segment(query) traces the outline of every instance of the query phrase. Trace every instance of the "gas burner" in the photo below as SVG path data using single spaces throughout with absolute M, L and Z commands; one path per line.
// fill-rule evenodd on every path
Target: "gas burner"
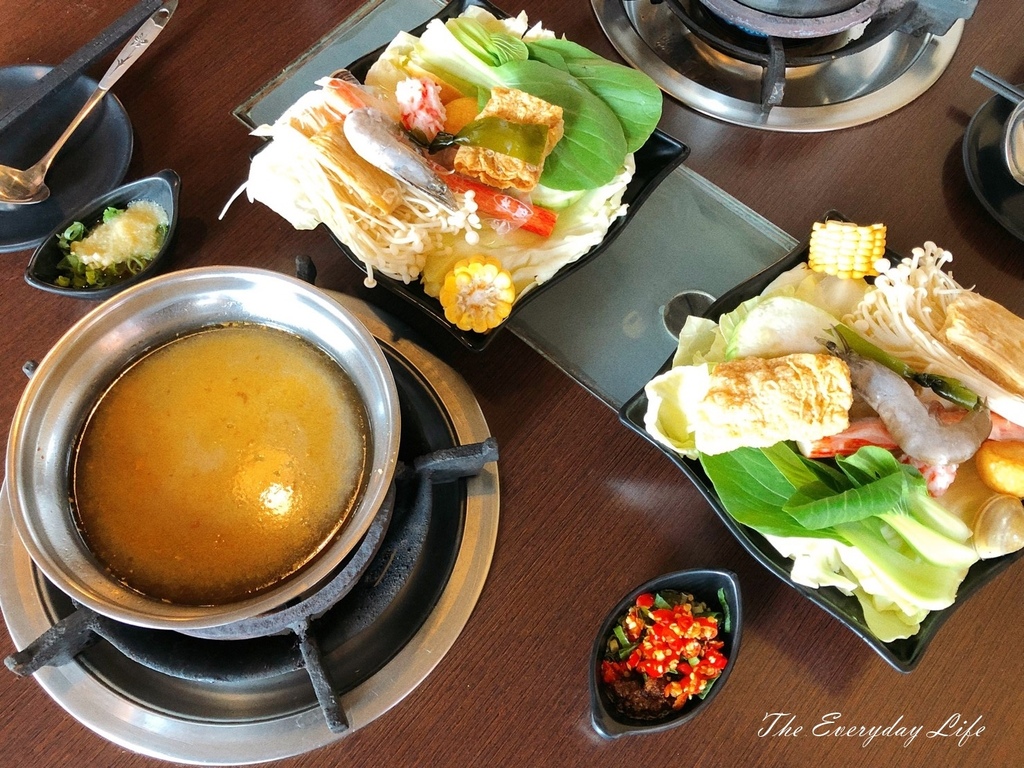
M 868 20 L 877 15 L 889 14 L 906 6 L 908 0 L 817 0 L 813 2 L 802 0 L 698 0 L 703 5 L 728 22 L 755 34 L 785 38 L 801 38 L 822 37 L 842 32 Z
M 45 667 L 66 664 L 102 638 L 129 658 L 150 669 L 185 680 L 241 682 L 268 679 L 300 669 L 305 669 L 330 731 L 341 734 L 350 726 L 338 698 L 339 686 L 351 687 L 360 681 L 354 670 L 327 672 L 324 653 L 326 641 L 342 636 L 348 642 L 366 630 L 375 633 L 371 645 L 389 655 L 402 648 L 405 635 L 379 631 L 376 624 L 386 610 L 402 610 L 405 627 L 413 631 L 434 606 L 430 600 L 412 605 L 398 600 L 398 593 L 422 586 L 410 584 L 430 536 L 434 485 L 477 475 L 486 464 L 497 460 L 497 443 L 490 437 L 482 442 L 438 450 L 417 458 L 411 467 L 399 462 L 396 479 L 360 544 L 327 582 L 310 595 L 271 612 L 209 628 L 172 631 L 128 625 L 79 605 L 23 650 L 5 659 L 6 665 L 19 676 L 31 675 Z M 416 490 L 399 497 L 398 487 L 414 483 Z M 375 562 L 378 568 L 366 589 L 364 578 Z M 365 676 L 377 671 L 380 665 L 362 664 Z M 448 572 L 441 568 L 434 578 L 442 586 Z M 386 575 L 395 585 L 391 589 L 381 588 L 380 583 Z M 439 546 L 431 549 L 430 559 L 439 559 Z M 457 542 L 456 535 L 446 540 L 453 547 Z
M 972 14 L 977 0 L 823 0 L 813 3 L 779 0 L 591 0 L 600 25 L 616 49 L 628 62 L 647 73 L 670 95 L 699 112 L 737 125 L 789 132 L 820 132 L 863 124 L 895 111 L 926 91 L 945 70 L 959 42 L 965 18 Z
M 380 342 L 395 376 L 402 413 L 402 437 L 392 505 L 387 503 L 364 539 L 322 592 L 272 613 L 209 630 L 183 633 L 124 625 L 77 606 L 40 574 L 15 533 L 4 489 L 0 488 L 0 607 L 15 645 L 22 650 L 7 662 L 22 673 L 31 673 L 56 702 L 93 731 L 130 750 L 176 762 L 221 765 L 268 761 L 300 754 L 330 743 L 380 717 L 415 688 L 444 656 L 466 623 L 483 586 L 494 549 L 498 518 L 498 487 L 494 444 L 472 392 L 459 376 L 412 342 L 408 330 L 355 298 L 329 294 L 362 321 Z

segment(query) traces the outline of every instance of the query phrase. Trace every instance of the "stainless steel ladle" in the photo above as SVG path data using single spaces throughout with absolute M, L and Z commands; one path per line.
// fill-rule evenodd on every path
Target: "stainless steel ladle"
M 1003 152 L 1006 165 L 1011 175 L 1018 184 L 1024 185 L 1024 90 L 1023 90 L 980 67 L 975 67 L 971 77 L 1016 105 L 1006 121 L 1003 130 Z
M 171 0 L 159 9 L 140 27 L 120 52 L 91 95 L 55 143 L 34 165 L 24 171 L 0 164 L 0 202 L 15 204 L 28 204 L 42 202 L 50 196 L 50 190 L 43 181 L 54 159 L 74 132 L 119 78 L 139 57 L 162 30 L 177 6 L 177 0 Z

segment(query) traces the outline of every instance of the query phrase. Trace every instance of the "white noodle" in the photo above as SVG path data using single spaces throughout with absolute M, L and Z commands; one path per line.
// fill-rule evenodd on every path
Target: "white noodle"
M 275 139 L 253 159 L 247 189 L 250 200 L 259 200 L 300 229 L 311 229 L 321 222 L 365 265 L 367 286 L 375 285 L 375 271 L 407 283 L 422 279 L 427 294 L 435 295 L 440 287 L 438 282 L 454 261 L 479 253 L 497 257 L 512 276 L 519 294 L 551 278 L 562 267 L 578 259 L 602 241 L 612 221 L 626 212 L 621 199 L 635 169 L 632 155 L 628 156 L 621 172 L 607 185 L 590 191 L 560 215 L 555 235 L 545 239 L 517 230 L 500 235 L 481 218 L 472 192 L 454 195 L 459 208 L 452 213 L 411 187 L 401 186 L 400 199 L 389 214 L 367 212 L 367 204 L 345 180 L 346 174 L 338 173 L 330 142 L 338 139 L 329 128 L 340 116 L 324 90 L 304 95 L 273 126 L 261 126 L 252 133 Z
M 960 285 L 942 267 L 952 261 L 952 255 L 927 241 L 922 248 L 913 249 L 912 256 L 893 266 L 879 266 L 880 275 L 854 312 L 844 320 L 856 330 L 882 348 L 919 371 L 944 375 L 959 379 L 980 396 L 986 398 L 992 411 L 1017 424 L 1024 424 L 1024 399 L 1008 391 L 977 370 L 960 356 L 944 340 L 944 327 L 947 309 L 960 294 L 971 290 Z

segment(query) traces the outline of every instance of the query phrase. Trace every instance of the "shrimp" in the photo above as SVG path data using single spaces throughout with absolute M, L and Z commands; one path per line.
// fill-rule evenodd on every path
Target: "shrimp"
M 345 136 L 354 151 L 364 159 L 393 177 L 411 186 L 425 194 L 450 211 L 455 212 L 458 207 L 450 190 L 419 152 L 409 143 L 403 140 L 399 127 L 383 113 L 373 108 L 362 108 L 351 111 L 346 117 L 343 125 Z
M 973 456 L 992 430 L 992 421 L 988 407 L 982 402 L 955 423 L 946 423 L 934 417 L 916 395 L 909 383 L 898 374 L 881 364 L 850 352 L 841 352 L 842 356 L 850 367 L 852 387 L 878 415 L 899 448 L 911 458 L 929 465 L 959 464 Z
M 450 190 L 434 170 L 432 166 L 405 137 L 389 106 L 373 92 L 361 86 L 347 70 L 339 70 L 333 76 L 316 81 L 324 89 L 326 99 L 336 111 L 344 115 L 343 129 L 345 137 L 356 154 L 392 177 L 422 192 L 450 211 L 455 212 L 458 207 Z

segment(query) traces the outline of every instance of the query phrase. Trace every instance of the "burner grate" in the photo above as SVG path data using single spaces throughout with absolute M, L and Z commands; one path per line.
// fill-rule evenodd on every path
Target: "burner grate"
M 396 475 L 396 484 L 415 484 L 411 507 L 397 522 L 395 548 L 379 552 L 386 557 L 379 573 L 367 573 L 391 526 L 394 490 L 356 551 L 325 586 L 310 597 L 278 611 L 215 628 L 178 633 L 126 625 L 80 606 L 25 648 L 4 660 L 7 667 L 20 677 L 34 674 L 45 666 L 66 664 L 102 638 L 137 663 L 175 677 L 203 682 L 232 682 L 270 677 L 303 668 L 308 675 L 329 729 L 338 734 L 350 727 L 324 661 L 318 634 L 318 621 L 341 601 L 366 574 L 377 584 L 393 569 L 403 571 L 402 582 L 412 574 L 415 563 L 401 563 L 400 549 L 415 560 L 421 554 L 410 543 L 424 538 L 426 523 L 432 511 L 434 486 L 478 474 L 487 463 L 498 460 L 497 442 L 491 437 L 479 443 L 436 451 L 417 458 L 411 466 L 401 464 Z M 261 639 L 258 651 L 237 641 Z
M 700 0 L 591 0 L 597 19 L 613 46 L 630 64 L 647 73 L 669 95 L 697 111 L 729 123 L 762 129 L 792 132 L 820 132 L 855 126 L 883 117 L 922 95 L 938 78 L 950 62 L 961 37 L 965 17 L 971 14 L 977 0 L 924 0 L 902 4 L 900 8 L 834 35 L 803 39 L 783 39 L 740 29 L 714 13 Z M 742 0 L 746 6 L 761 5 L 765 0 Z
M 890 35 L 909 19 L 916 7 L 905 0 L 895 0 L 896 6 L 892 11 L 872 15 L 878 8 L 879 2 L 863 3 L 850 10 L 859 10 L 868 5 L 868 12 L 851 16 L 849 12 L 832 16 L 805 18 L 766 15 L 733 0 L 667 0 L 668 7 L 695 37 L 712 48 L 735 59 L 762 68 L 759 108 L 764 115 L 784 101 L 787 69 L 828 64 L 838 59 L 859 54 Z M 846 32 L 861 22 L 856 34 Z
M 783 38 L 820 38 L 836 34 L 865 23 L 874 18 L 891 15 L 907 5 L 908 0 L 863 0 L 859 2 L 834 4 L 815 3 L 813 9 L 805 11 L 807 4 L 798 5 L 777 0 L 756 2 L 752 0 L 699 0 L 699 2 L 725 21 L 754 35 L 762 35 Z

